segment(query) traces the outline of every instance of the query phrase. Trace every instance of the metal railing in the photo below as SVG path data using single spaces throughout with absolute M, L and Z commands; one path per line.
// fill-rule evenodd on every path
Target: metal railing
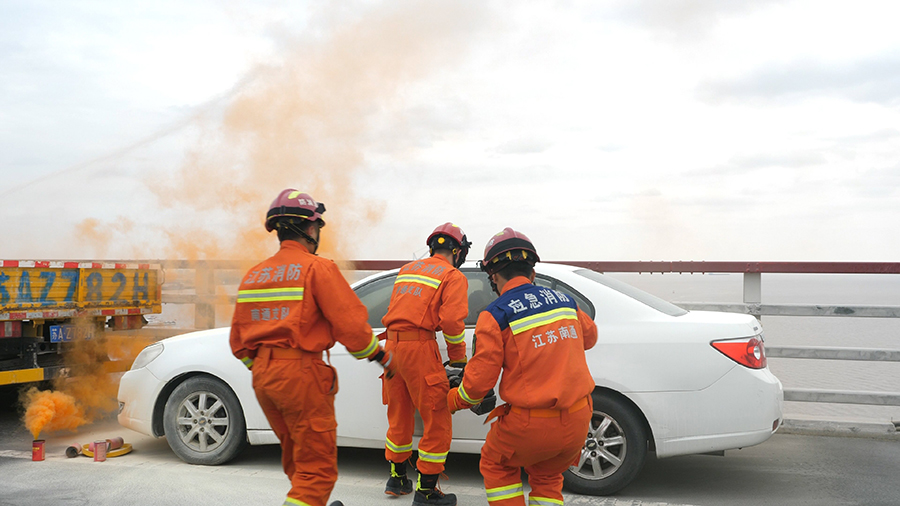
M 756 316 L 791 316 L 900 318 L 900 306 L 873 306 L 794 304 L 762 304 L 762 274 L 900 274 L 900 263 L 844 262 L 782 262 L 608 261 L 554 261 L 607 273 L 743 273 L 743 303 L 718 303 L 674 302 L 687 310 L 723 311 L 750 314 Z M 247 266 L 237 261 L 207 261 L 153 260 L 164 269 L 179 269 L 194 270 L 193 293 L 168 293 L 164 286 L 163 303 L 182 304 L 194 304 L 194 327 L 198 329 L 215 327 L 216 322 L 216 305 L 234 304 L 234 295 L 216 294 L 216 287 L 222 283 L 216 280 L 216 271 L 236 271 L 238 277 Z M 767 346 L 767 356 L 775 358 L 900 362 L 900 350 L 822 347 Z M 846 391 L 794 388 L 784 390 L 784 401 L 871 405 L 876 406 L 900 406 L 900 393 L 884 392 Z M 346 270 L 377 271 L 400 267 L 407 261 L 389 260 L 345 261 L 342 266 Z

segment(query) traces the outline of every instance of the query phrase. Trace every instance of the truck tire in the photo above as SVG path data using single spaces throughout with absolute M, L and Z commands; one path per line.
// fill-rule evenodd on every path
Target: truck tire
M 634 480 L 643 466 L 648 450 L 648 434 L 642 418 L 631 405 L 616 397 L 596 392 L 593 395 L 593 415 L 589 431 L 578 464 L 563 472 L 565 489 L 581 494 L 603 496 L 616 493 Z
M 205 376 L 196 376 L 188 379 L 175 388 L 165 404 L 163 419 L 165 435 L 169 445 L 176 455 L 187 463 L 203 465 L 219 465 L 232 459 L 241 452 L 247 444 L 247 438 L 244 417 L 239 401 L 231 389 L 218 379 Z

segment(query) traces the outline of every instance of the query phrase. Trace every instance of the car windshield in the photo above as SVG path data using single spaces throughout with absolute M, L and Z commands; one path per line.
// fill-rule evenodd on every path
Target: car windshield
M 686 310 L 655 296 L 634 287 L 623 282 L 589 269 L 580 269 L 575 271 L 578 274 L 594 281 L 623 294 L 657 310 L 671 316 L 681 316 L 688 313 Z
M 356 288 L 356 294 L 367 308 L 369 317 L 369 323 L 372 328 L 383 328 L 382 319 L 387 312 L 396 277 L 396 273 L 377 279 Z M 479 270 L 467 269 L 462 269 L 468 280 L 468 301 L 469 313 L 464 321 L 467 326 L 474 326 L 481 311 L 497 297 L 492 291 L 486 275 Z

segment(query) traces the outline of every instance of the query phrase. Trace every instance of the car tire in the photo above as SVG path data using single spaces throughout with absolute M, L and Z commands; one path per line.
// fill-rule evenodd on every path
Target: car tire
M 603 496 L 616 493 L 634 480 L 643 466 L 648 450 L 648 437 L 646 428 L 642 418 L 634 407 L 622 399 L 598 393 L 593 393 L 593 415 L 589 431 L 577 465 L 571 467 L 564 472 L 564 483 L 567 490 L 581 494 Z
M 218 379 L 202 376 L 196 376 L 188 379 L 175 388 L 165 404 L 163 420 L 165 435 L 169 445 L 176 455 L 187 463 L 203 465 L 219 465 L 232 459 L 241 452 L 247 443 L 244 415 L 237 397 L 229 387 Z

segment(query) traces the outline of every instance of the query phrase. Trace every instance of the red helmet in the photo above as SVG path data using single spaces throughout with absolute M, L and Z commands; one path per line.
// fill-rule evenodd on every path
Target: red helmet
M 429 247 L 430 254 L 434 254 L 434 249 L 441 249 L 445 248 L 451 250 L 454 256 L 454 266 L 458 268 L 464 262 L 472 243 L 468 241 L 466 235 L 459 226 L 448 222 L 437 227 L 426 239 L 426 243 Z
M 523 234 L 507 227 L 490 239 L 485 247 L 484 258 L 481 263 L 482 270 L 492 275 L 509 262 L 522 261 L 535 265 L 540 259 L 532 242 Z
M 278 195 L 272 203 L 266 217 L 265 226 L 267 231 L 271 232 L 275 228 L 274 223 L 278 217 L 291 217 L 318 222 L 320 227 L 324 227 L 325 223 L 321 216 L 325 212 L 325 208 L 324 204 L 316 202 L 309 194 L 298 191 L 294 189 L 285 189 Z

